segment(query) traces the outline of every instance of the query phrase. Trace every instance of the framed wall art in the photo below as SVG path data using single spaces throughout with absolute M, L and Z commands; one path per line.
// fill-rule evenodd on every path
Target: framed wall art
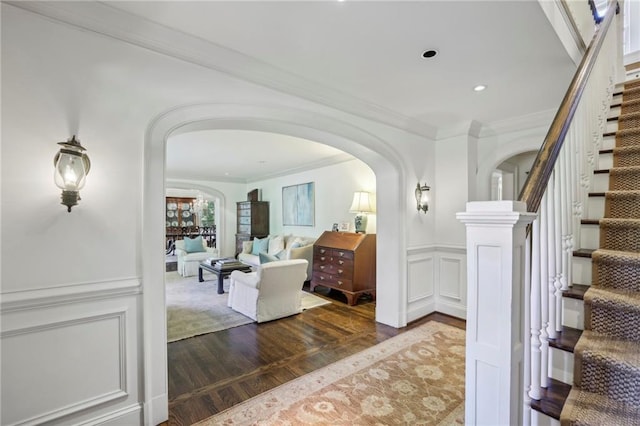
M 314 182 L 282 187 L 283 226 L 314 226 L 314 211 L 315 209 Z

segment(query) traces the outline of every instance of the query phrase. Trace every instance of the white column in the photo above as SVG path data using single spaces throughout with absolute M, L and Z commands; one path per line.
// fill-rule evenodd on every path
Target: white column
M 525 203 L 510 201 L 468 202 L 466 212 L 458 213 L 457 218 L 466 225 L 467 235 L 468 289 L 466 359 L 465 423 L 469 425 L 498 425 L 521 424 L 523 417 L 523 379 L 524 345 L 528 343 L 528 329 L 525 334 L 524 305 L 524 266 L 526 225 L 533 221 L 535 214 L 526 212 Z

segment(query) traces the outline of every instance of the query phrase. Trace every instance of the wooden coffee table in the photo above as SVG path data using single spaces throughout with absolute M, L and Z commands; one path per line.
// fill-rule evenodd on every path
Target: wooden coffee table
M 228 267 L 223 269 L 217 267 L 205 261 L 200 263 L 198 273 L 199 282 L 204 282 L 203 273 L 203 269 L 213 273 L 217 275 L 218 279 L 218 283 L 217 294 L 223 294 L 224 290 L 223 286 L 224 278 L 229 276 L 233 271 L 238 270 L 244 272 L 251 272 L 251 267 L 248 265 L 244 265 L 232 267 Z

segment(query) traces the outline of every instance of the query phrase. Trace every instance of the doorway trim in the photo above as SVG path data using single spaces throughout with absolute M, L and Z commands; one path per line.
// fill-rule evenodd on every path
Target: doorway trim
M 376 176 L 377 198 L 379 202 L 377 208 L 377 264 L 385 266 L 377 269 L 377 290 L 376 321 L 395 327 L 403 327 L 407 324 L 406 227 L 406 196 L 408 190 L 401 158 L 390 143 L 352 124 L 313 112 L 285 107 L 235 104 L 200 104 L 176 108 L 158 116 L 150 123 L 145 134 L 143 178 L 141 268 L 142 283 L 144 388 L 145 402 L 145 424 L 154 425 L 168 420 L 168 403 L 166 317 L 164 282 L 164 251 L 156 248 L 164 248 L 164 217 L 157 212 L 164 212 L 165 194 L 165 170 L 166 142 L 171 135 L 201 129 L 228 129 L 255 130 L 288 135 L 303 138 L 338 148 L 356 157 L 368 165 Z

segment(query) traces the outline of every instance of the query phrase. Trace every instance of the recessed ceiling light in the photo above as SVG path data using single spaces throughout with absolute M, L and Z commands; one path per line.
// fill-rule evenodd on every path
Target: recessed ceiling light
M 438 51 L 433 49 L 429 49 L 429 50 L 424 51 L 422 55 L 423 58 L 430 58 L 435 57 L 438 53 Z
M 485 85 L 478 85 L 473 88 L 474 91 L 479 92 L 484 90 L 488 87 Z

